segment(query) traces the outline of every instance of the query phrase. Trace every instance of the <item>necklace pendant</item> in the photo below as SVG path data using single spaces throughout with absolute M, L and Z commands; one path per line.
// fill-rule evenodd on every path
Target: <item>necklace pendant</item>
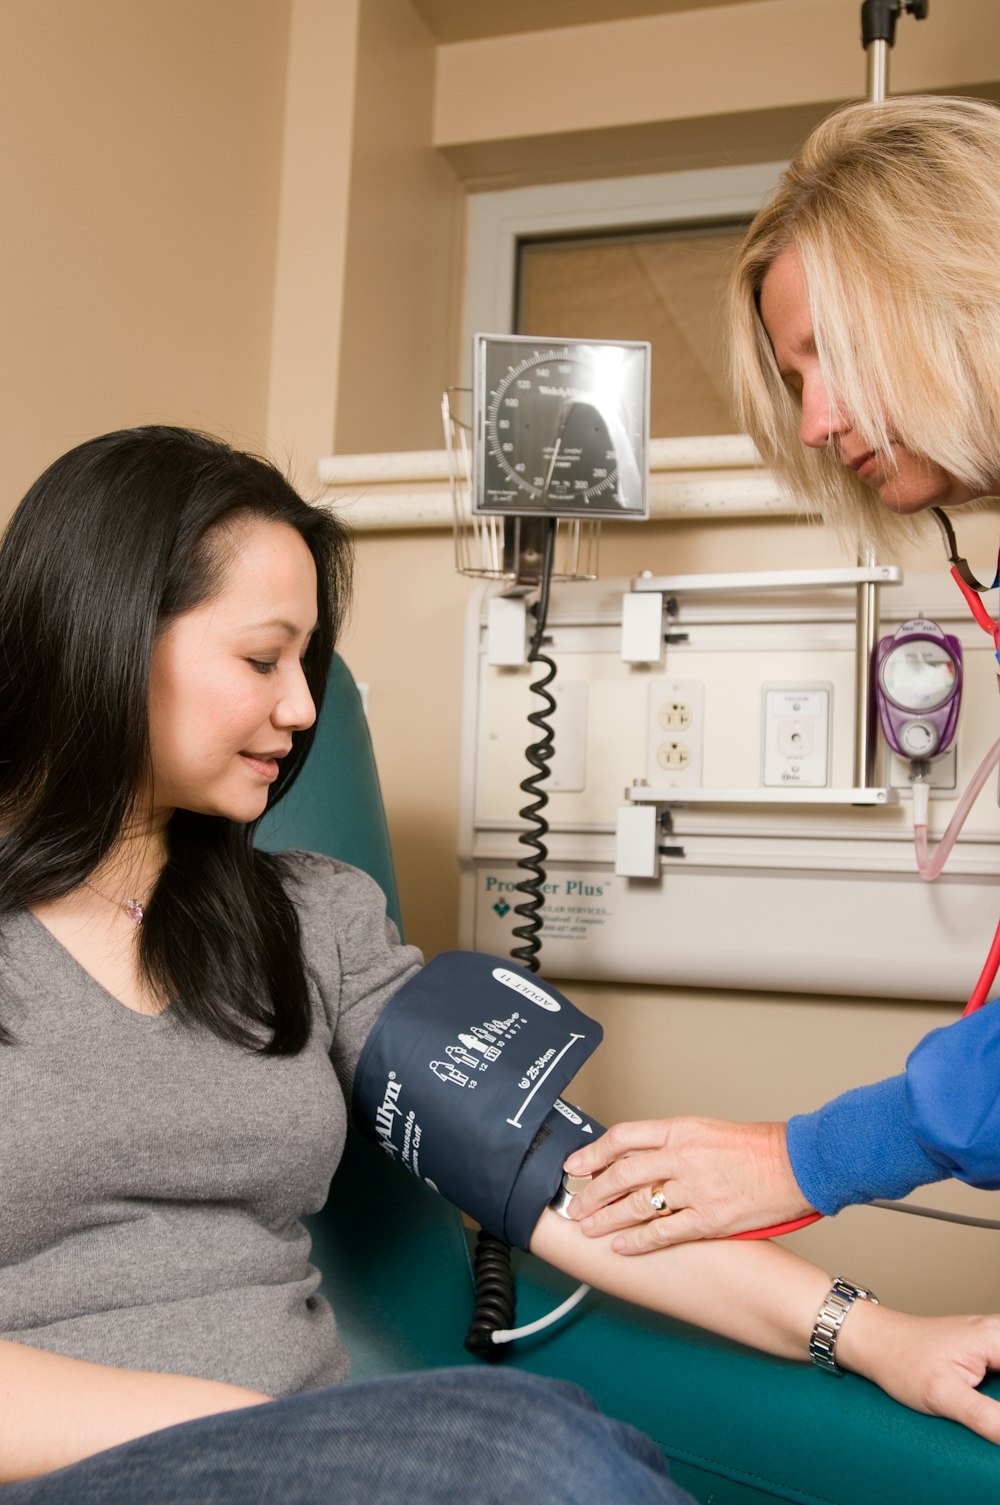
M 138 925 L 141 923 L 144 917 L 144 911 L 143 907 L 137 900 L 131 899 L 126 899 L 122 905 L 133 924 Z

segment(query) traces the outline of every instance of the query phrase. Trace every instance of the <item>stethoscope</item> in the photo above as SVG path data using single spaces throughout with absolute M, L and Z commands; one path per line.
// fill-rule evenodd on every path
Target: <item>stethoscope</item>
M 959 555 L 955 534 L 949 518 L 940 508 L 929 509 L 942 532 L 951 574 L 962 594 L 975 621 L 991 638 L 997 660 L 1000 665 L 1000 622 L 989 614 L 981 598 L 986 592 L 1000 586 L 1000 556 L 998 560 L 997 572 L 991 585 L 983 585 L 972 572 L 966 560 Z M 980 977 L 964 1011 L 963 1018 L 983 1006 L 1000 968 L 1000 923 L 997 929 Z
M 988 591 L 1000 587 L 1000 556 L 998 562 L 997 572 L 991 585 L 982 584 L 972 572 L 966 560 L 959 555 L 955 533 L 947 514 L 940 508 L 934 507 L 929 510 L 942 532 L 946 553 L 951 569 L 951 574 L 963 595 L 975 622 L 992 637 L 996 655 L 1000 663 L 1000 621 L 994 620 L 986 610 L 980 597 Z

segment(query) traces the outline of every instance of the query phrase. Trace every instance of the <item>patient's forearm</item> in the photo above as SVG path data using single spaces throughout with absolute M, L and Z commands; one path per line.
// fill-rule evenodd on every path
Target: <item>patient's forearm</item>
M 269 1398 L 235 1386 L 191 1377 L 122 1369 L 70 1359 L 8 1341 L 0 1341 L 0 1485 L 43 1474 L 151 1432 L 202 1416 L 261 1403 Z
M 806 1359 L 814 1322 L 832 1283 L 827 1274 L 779 1246 L 765 1242 L 717 1240 L 668 1248 L 629 1261 L 612 1252 L 609 1238 L 587 1239 L 575 1224 L 546 1209 L 535 1230 L 531 1245 L 532 1252 L 588 1284 L 633 1302 L 784 1357 Z
M 577 1227 L 547 1209 L 535 1228 L 531 1251 L 583 1281 L 617 1295 L 783 1357 L 805 1359 L 814 1323 L 831 1286 L 828 1275 L 775 1244 L 718 1240 L 671 1246 L 635 1259 L 623 1259 L 609 1249 L 611 1235 L 589 1240 Z M 1000 1368 L 1000 1316 L 917 1317 L 863 1300 L 854 1301 L 836 1343 L 836 1362 L 873 1380 L 897 1400 L 919 1411 L 956 1420 L 994 1443 L 1000 1445 L 1000 1404 L 978 1390 L 985 1375 Z

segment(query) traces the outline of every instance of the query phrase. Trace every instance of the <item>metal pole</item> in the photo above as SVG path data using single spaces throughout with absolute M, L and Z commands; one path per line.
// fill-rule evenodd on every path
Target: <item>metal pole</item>
M 875 785 L 876 740 L 876 711 L 873 676 L 874 658 L 880 619 L 879 586 L 869 582 L 857 587 L 856 636 L 854 786 L 865 790 Z M 869 549 L 860 554 L 859 565 L 871 567 L 875 562 L 874 551 Z
M 876 708 L 872 673 L 880 616 L 879 588 L 870 581 L 857 587 L 855 654 L 855 696 L 854 719 L 855 735 L 853 779 L 855 787 L 869 789 L 875 784 L 876 734 Z M 889 52 L 894 39 L 897 4 L 873 4 L 869 0 L 862 4 L 862 41 L 866 54 L 866 92 L 869 103 L 880 104 L 885 100 L 888 81 Z M 859 551 L 858 563 L 861 568 L 874 566 L 874 552 L 871 548 Z
M 877 741 L 873 667 L 880 620 L 879 585 L 867 581 L 857 587 L 854 782 L 856 787 L 866 789 L 874 786 Z M 866 53 L 866 93 L 870 104 L 884 103 L 888 87 L 889 55 L 895 40 L 895 27 L 899 15 L 905 11 L 920 20 L 927 16 L 928 0 L 863 0 L 861 11 L 862 44 Z M 875 563 L 874 552 L 869 549 L 859 553 L 858 566 L 871 568 Z
M 869 102 L 878 104 L 885 100 L 887 89 L 888 76 L 889 42 L 881 38 L 875 38 L 867 48 L 867 65 L 866 92 Z

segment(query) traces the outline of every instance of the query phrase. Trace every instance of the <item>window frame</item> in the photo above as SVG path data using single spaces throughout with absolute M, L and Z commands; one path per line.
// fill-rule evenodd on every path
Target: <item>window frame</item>
M 688 226 L 693 228 L 753 214 L 775 188 L 786 162 L 768 163 L 558 183 L 470 193 L 467 208 L 466 271 L 461 340 L 461 383 L 470 386 L 473 338 L 477 333 L 510 334 L 514 331 L 519 242 L 524 240 Z

